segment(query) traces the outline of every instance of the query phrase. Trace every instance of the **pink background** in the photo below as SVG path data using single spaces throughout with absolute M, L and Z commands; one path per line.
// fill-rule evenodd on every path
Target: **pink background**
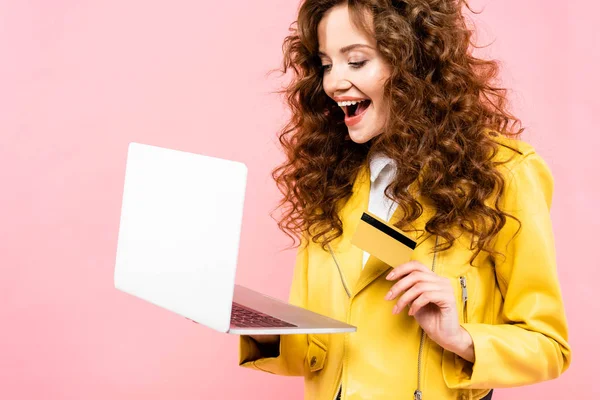
M 18 1 L 0 0 L 0 8 L 0 262 L 0 399 L 95 399 L 302 398 L 302 379 L 270 376 L 237 367 L 237 337 L 217 333 L 113 289 L 113 273 L 127 143 L 135 141 L 240 160 L 249 165 L 249 183 L 238 282 L 281 298 L 286 298 L 295 251 L 281 250 L 289 243 L 268 215 L 279 196 L 268 172 L 282 159 L 273 137 L 286 116 L 278 96 L 268 94 L 280 84 L 276 74 L 267 79 L 266 71 L 279 65 L 282 40 L 295 16 L 297 1 L 192 1 L 90 0 Z M 598 284 L 600 276 L 596 239 L 600 227 L 598 177 L 598 128 L 591 115 L 600 111 L 598 71 L 598 4 L 592 1 L 482 0 L 472 3 L 486 12 L 473 18 L 480 28 L 480 44 L 495 42 L 484 53 L 503 60 L 505 85 L 513 89 L 514 108 L 528 129 L 526 137 L 548 161 L 557 182 L 553 210 L 560 273 L 570 325 L 574 359 L 571 369 L 559 380 L 524 388 L 497 391 L 497 399 L 594 398 L 600 395 L 598 380 Z

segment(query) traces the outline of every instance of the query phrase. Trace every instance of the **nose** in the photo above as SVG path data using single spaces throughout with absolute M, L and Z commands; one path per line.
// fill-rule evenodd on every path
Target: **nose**
M 332 66 L 329 72 L 324 76 L 323 81 L 323 85 L 325 92 L 329 94 L 332 97 L 338 94 L 341 94 L 346 91 L 352 87 L 352 83 L 349 81 L 343 66 L 338 67 Z

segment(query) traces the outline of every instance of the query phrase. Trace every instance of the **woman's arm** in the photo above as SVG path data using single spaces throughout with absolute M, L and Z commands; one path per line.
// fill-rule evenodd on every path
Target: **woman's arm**
M 473 341 L 475 363 L 471 363 L 448 351 L 444 351 L 443 362 L 443 376 L 449 388 L 495 388 L 519 386 L 556 378 L 569 367 L 571 356 L 564 307 L 557 275 L 553 234 L 549 212 L 552 198 L 553 180 L 547 165 L 537 154 L 531 153 L 521 160 L 508 174 L 506 190 L 502 202 L 503 210 L 516 217 L 521 223 L 518 235 L 519 224 L 510 217 L 498 237 L 494 248 L 505 256 L 497 257 L 495 268 L 498 282 L 504 301 L 501 317 L 503 323 L 498 325 L 467 323 L 462 325 Z
M 268 335 L 271 337 L 251 336 L 241 335 L 240 340 L 239 362 L 241 366 L 280 375 L 304 375 L 307 367 L 306 356 L 308 348 L 308 336 L 304 334 L 295 334 L 293 335 Z M 296 258 L 289 299 L 290 304 L 306 308 L 308 253 L 307 247 L 302 242 Z

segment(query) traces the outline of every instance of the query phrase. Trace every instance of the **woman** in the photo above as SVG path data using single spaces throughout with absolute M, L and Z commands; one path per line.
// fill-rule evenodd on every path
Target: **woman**
M 278 226 L 300 242 L 289 302 L 359 327 L 356 333 L 323 335 L 241 336 L 240 365 L 277 374 L 304 376 L 306 399 L 491 399 L 491 388 L 519 386 L 555 378 L 567 369 L 571 359 L 565 315 L 556 271 L 553 239 L 549 211 L 553 187 L 551 172 L 532 147 L 518 140 L 520 122 L 506 110 L 505 91 L 494 86 L 497 64 L 472 57 L 469 46 L 471 34 L 461 13 L 464 2 L 455 0 L 305 0 L 300 7 L 296 30 L 285 39 L 283 71 L 294 70 L 294 78 L 285 92 L 293 115 L 280 138 L 288 158 L 273 174 L 284 195 L 282 205 L 287 205 Z M 408 264 L 388 266 L 349 243 L 362 213 L 368 210 L 399 228 L 418 243 Z

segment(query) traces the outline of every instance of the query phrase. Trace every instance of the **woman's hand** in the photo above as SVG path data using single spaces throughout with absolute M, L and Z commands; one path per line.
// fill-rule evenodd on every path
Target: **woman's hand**
M 474 362 L 475 357 L 472 338 L 466 330 L 460 326 L 453 288 L 449 279 L 439 276 L 419 262 L 412 261 L 393 269 L 385 279 L 390 280 L 398 280 L 385 297 L 386 300 L 394 300 L 402 293 L 393 310 L 393 314 L 399 314 L 405 307 L 409 307 L 408 314 L 414 317 L 428 336 L 442 347 L 460 356 L 467 361 Z

